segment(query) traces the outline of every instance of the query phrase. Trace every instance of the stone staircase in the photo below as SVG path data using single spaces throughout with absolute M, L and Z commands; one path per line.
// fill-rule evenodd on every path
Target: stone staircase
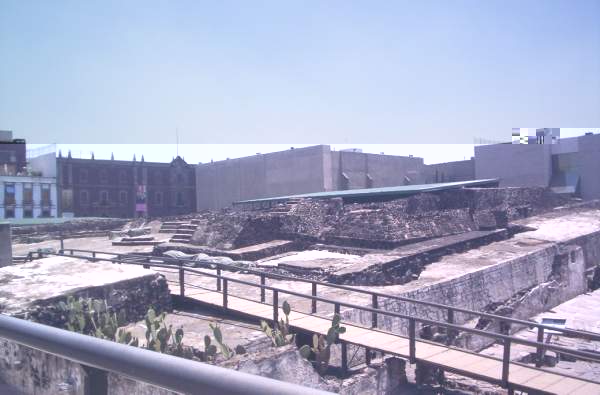
M 159 231 L 159 233 L 172 233 L 173 235 L 169 242 L 186 243 L 190 242 L 192 237 L 198 226 L 198 220 L 193 220 L 189 222 L 181 221 L 171 221 L 163 222 Z

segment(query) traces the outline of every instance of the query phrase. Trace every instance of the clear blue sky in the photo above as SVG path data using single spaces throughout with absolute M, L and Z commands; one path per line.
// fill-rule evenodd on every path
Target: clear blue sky
M 0 5 L 0 129 L 9 129 L 35 143 L 173 143 L 176 127 L 184 143 L 280 143 L 284 146 L 315 143 L 367 144 L 455 142 L 472 143 L 474 137 L 499 139 L 509 135 L 513 126 L 592 127 L 600 125 L 600 1 L 596 0 L 318 1 L 148 1 L 31 1 L 3 0 Z

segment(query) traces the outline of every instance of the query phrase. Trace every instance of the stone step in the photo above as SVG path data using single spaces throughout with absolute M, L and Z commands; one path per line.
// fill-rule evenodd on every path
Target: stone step
M 178 227 L 180 226 L 190 224 L 187 222 L 163 222 L 161 225 L 161 227 Z
M 187 229 L 183 229 L 179 228 L 175 233 L 179 234 L 192 235 L 195 233 L 195 230 Z
M 177 233 L 177 229 L 160 229 L 158 233 Z
M 181 225 L 177 228 L 182 229 L 196 230 L 197 229 L 197 225 L 187 224 L 183 224 L 185 225 Z
M 192 235 L 184 234 L 176 234 L 172 236 L 172 240 L 173 239 L 190 240 Z

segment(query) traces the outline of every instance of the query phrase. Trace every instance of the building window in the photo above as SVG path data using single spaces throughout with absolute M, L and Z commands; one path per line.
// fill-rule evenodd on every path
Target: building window
M 101 183 L 105 184 L 108 183 L 108 174 L 106 170 L 105 169 L 101 169 L 99 174 L 100 182 Z
M 108 205 L 108 195 L 109 197 L 108 191 L 101 191 L 100 194 L 100 204 L 103 205 Z
M 33 204 L 33 185 L 30 183 L 24 183 L 23 186 L 23 204 Z
M 176 202 L 177 206 L 184 206 L 184 199 L 183 192 L 179 191 L 176 196 Z
M 13 183 L 5 183 L 4 186 L 4 204 L 7 205 L 14 205 L 15 203 L 15 184 Z M 6 217 L 8 218 L 12 218 L 14 217 L 14 213 L 13 212 L 13 217 Z
M 122 170 L 119 174 L 119 182 L 122 184 L 126 184 L 127 182 L 127 177 L 126 172 Z
M 86 205 L 89 204 L 89 194 L 87 190 L 84 190 L 80 191 L 80 201 L 82 205 Z
M 42 209 L 42 211 L 41 216 L 47 218 L 51 216 L 51 212 L 49 208 L 47 207 L 46 207 Z
M 156 205 L 162 205 L 163 203 L 163 196 L 162 192 L 155 192 L 154 199 Z
M 15 213 L 14 208 L 10 207 L 6 207 L 5 210 L 5 218 L 13 218 L 15 217 Z
M 87 183 L 88 181 L 88 173 L 87 169 L 80 169 L 79 174 L 79 179 L 80 183 Z
M 33 218 L 33 212 L 32 208 L 24 208 L 23 213 L 23 217 L 26 218 Z
M 126 203 L 128 199 L 128 195 L 127 191 L 120 191 L 119 196 L 119 201 L 122 203 Z
M 41 202 L 42 206 L 47 206 L 51 205 L 51 201 L 50 184 L 41 184 Z

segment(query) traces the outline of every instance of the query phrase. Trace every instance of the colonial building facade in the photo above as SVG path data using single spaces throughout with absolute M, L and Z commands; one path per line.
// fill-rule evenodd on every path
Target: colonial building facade
M 186 214 L 196 211 L 195 172 L 194 166 L 186 163 L 179 155 L 169 163 L 144 162 L 143 155 L 139 162 L 134 156 L 133 161 L 84 159 L 71 158 L 70 152 L 66 158 L 59 154 L 57 161 L 59 204 L 59 215 L 82 217 L 90 216 L 99 217 L 119 217 L 123 218 L 142 217 L 153 217 Z

